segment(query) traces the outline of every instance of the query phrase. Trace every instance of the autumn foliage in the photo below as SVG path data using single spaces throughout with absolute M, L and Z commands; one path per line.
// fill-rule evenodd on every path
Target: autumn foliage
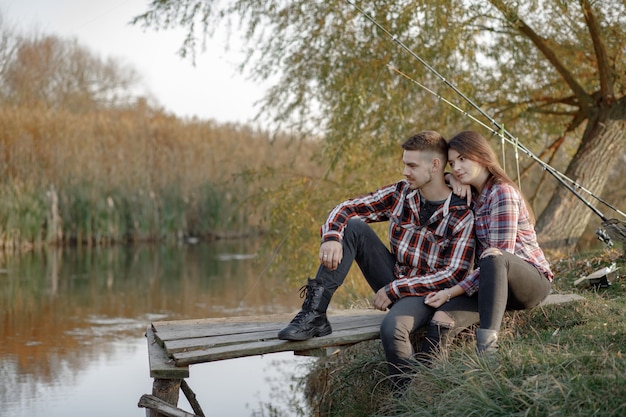
M 256 200 L 264 182 L 275 184 L 271 177 L 259 174 L 294 164 L 305 169 L 315 144 L 297 142 L 249 127 L 194 119 L 183 120 L 165 112 L 144 98 L 133 96 L 129 90 L 135 79 L 135 73 L 111 60 L 100 60 L 74 42 L 51 37 L 15 40 L 12 48 L 5 47 L 0 80 L 0 246 L 5 249 L 27 248 L 44 244 L 107 244 L 116 242 L 197 239 L 209 239 L 225 235 L 251 233 L 263 227 L 263 202 Z M 6 32 L 4 46 L 11 44 Z

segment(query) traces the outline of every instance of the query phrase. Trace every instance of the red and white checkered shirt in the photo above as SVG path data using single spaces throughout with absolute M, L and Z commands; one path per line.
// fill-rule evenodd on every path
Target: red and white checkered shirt
M 476 246 L 476 269 L 460 285 L 469 296 L 478 291 L 480 270 L 477 265 L 481 255 L 487 248 L 497 248 L 516 255 L 535 266 L 548 280 L 553 281 L 553 274 L 543 252 L 538 244 L 535 231 L 530 219 L 530 215 L 523 198 L 517 189 L 508 183 L 489 183 L 484 187 L 477 200 L 472 203 L 475 216 Z
M 451 287 L 466 278 L 467 274 L 473 263 L 475 241 L 473 232 L 474 216 L 463 200 L 451 194 L 446 201 L 439 206 L 425 224 L 420 224 L 420 201 L 422 197 L 418 191 L 410 189 L 408 182 L 400 181 L 363 196 L 343 202 L 333 209 L 321 229 L 322 241 L 342 241 L 344 229 L 349 219 L 355 217 L 367 222 L 389 221 L 390 248 L 396 259 L 394 271 L 396 279 L 385 287 L 388 296 L 393 301 L 406 296 L 423 296 L 431 292 Z

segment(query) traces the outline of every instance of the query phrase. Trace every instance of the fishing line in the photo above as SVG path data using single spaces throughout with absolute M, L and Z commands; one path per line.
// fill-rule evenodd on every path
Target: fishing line
M 345 0 L 349 4 L 387 36 L 415 59 L 419 62 L 477 111 L 497 128 L 495 129 L 479 121 L 479 123 L 504 140 L 515 147 L 516 151 L 520 150 L 537 163 L 546 171 L 552 175 L 558 181 L 605 222 L 609 222 L 609 219 L 604 214 L 578 193 L 576 189 L 566 182 L 571 182 L 575 187 L 585 192 L 625 217 L 626 215 L 622 212 L 610 205 L 590 191 L 544 162 L 522 144 L 519 139 L 506 130 L 503 125 L 499 123 L 431 66 L 383 26 L 379 23 L 369 14 L 350 0 Z M 444 99 L 439 95 L 435 93 L 433 94 L 459 111 L 459 107 Z M 402 74 L 423 88 L 423 86 L 403 73 Z M 469 116 L 466 111 L 461 110 L 464 115 Z M 471 119 L 478 122 L 477 118 L 471 117 Z M 427 89 L 425 90 L 433 93 L 431 90 Z

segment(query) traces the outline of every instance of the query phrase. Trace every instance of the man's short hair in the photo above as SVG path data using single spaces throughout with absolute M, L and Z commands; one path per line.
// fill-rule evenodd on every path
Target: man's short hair
M 410 137 L 402 144 L 402 149 L 410 151 L 430 151 L 440 156 L 444 166 L 447 162 L 448 144 L 444 137 L 435 131 L 422 131 Z

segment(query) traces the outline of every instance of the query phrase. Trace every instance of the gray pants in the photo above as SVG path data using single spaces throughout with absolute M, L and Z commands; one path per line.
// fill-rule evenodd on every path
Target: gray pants
M 521 310 L 535 307 L 549 295 L 551 290 L 551 283 L 536 267 L 523 259 L 513 254 L 503 251 L 500 255 L 484 257 L 480 262 L 480 274 L 478 298 L 480 309 L 480 328 L 499 331 L 506 310 Z
M 405 297 L 397 301 L 389 311 L 381 324 L 380 335 L 388 364 L 389 374 L 392 376 L 407 372 L 415 363 L 416 352 L 411 342 L 411 337 L 418 329 L 429 325 L 423 350 L 430 352 L 437 349 L 441 346 L 445 347 L 454 337 L 464 329 L 478 322 L 478 304 L 477 297 L 470 297 L 465 294 L 452 299 L 437 309 L 432 308 L 424 303 L 424 297 Z M 434 312 L 442 312 L 446 314 L 446 320 L 433 320 Z

